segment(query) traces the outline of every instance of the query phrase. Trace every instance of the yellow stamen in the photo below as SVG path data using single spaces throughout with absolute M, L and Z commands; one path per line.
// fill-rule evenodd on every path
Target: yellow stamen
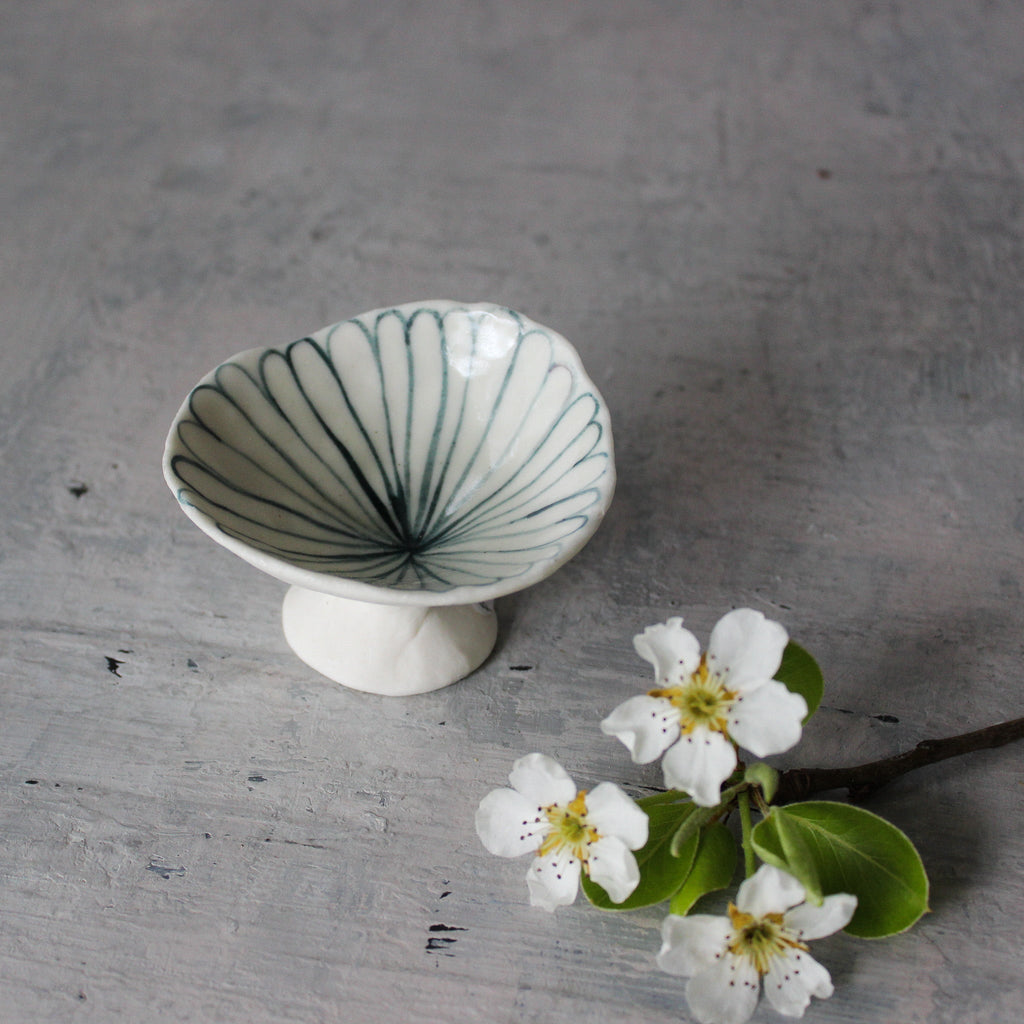
M 586 868 L 588 857 L 588 847 L 600 837 L 596 827 L 587 823 L 586 793 L 584 789 L 567 805 L 554 804 L 544 809 L 550 828 L 539 849 L 538 856 L 545 857 L 566 851 L 581 861 Z
M 747 957 L 762 978 L 768 971 L 773 957 L 786 954 L 791 949 L 807 951 L 808 947 L 785 930 L 783 915 L 779 913 L 769 913 L 759 918 L 738 909 L 730 902 L 728 912 L 734 936 L 728 947 L 728 951 L 737 957 Z
M 650 690 L 648 696 L 667 699 L 679 710 L 681 715 L 680 728 L 683 735 L 688 735 L 698 726 L 704 726 L 713 731 L 727 733 L 728 713 L 738 695 L 725 687 L 721 677 L 708 671 L 707 655 L 703 652 L 697 669 L 680 685 Z

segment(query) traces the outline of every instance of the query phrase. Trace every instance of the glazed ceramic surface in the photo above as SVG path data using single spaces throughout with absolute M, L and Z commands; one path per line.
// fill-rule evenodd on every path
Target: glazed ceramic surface
M 299 588 L 342 599 L 434 607 L 487 601 L 539 581 L 575 554 L 595 531 L 610 501 L 615 481 L 610 424 L 604 404 L 569 343 L 558 334 L 502 306 L 438 301 L 379 309 L 339 323 L 286 346 L 243 351 L 212 371 L 189 395 L 170 430 L 164 457 L 165 478 L 187 515 L 209 535 L 257 567 Z

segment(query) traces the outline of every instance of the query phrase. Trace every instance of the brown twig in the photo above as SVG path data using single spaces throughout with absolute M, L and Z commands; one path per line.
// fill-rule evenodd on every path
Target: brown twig
M 910 771 L 950 758 L 985 749 L 995 748 L 1024 738 L 1024 717 L 964 734 L 921 742 L 914 748 L 901 754 L 857 766 L 842 768 L 799 768 L 782 771 L 779 786 L 773 802 L 779 804 L 803 800 L 811 794 L 846 788 L 852 801 L 864 800 L 884 785 Z

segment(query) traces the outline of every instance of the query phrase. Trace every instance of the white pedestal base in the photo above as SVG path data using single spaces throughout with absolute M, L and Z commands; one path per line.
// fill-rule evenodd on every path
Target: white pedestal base
M 334 681 L 351 688 L 382 695 L 403 696 L 432 691 L 459 680 L 479 666 L 492 650 L 497 634 L 497 619 L 490 605 L 440 606 L 388 605 L 349 600 L 292 585 L 284 599 L 283 624 L 286 641 L 304 662 Z

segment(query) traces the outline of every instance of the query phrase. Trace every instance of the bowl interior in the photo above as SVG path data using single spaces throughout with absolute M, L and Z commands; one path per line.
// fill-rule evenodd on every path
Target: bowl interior
M 187 514 L 208 534 L 260 568 L 288 582 L 342 596 L 397 603 L 459 603 L 492 598 L 538 581 L 574 554 L 594 532 L 615 487 L 611 432 L 605 405 L 566 339 L 514 312 L 491 305 L 430 302 L 377 310 L 332 326 L 284 347 L 244 351 L 216 368 L 192 390 L 172 426 L 165 451 L 164 476 Z

